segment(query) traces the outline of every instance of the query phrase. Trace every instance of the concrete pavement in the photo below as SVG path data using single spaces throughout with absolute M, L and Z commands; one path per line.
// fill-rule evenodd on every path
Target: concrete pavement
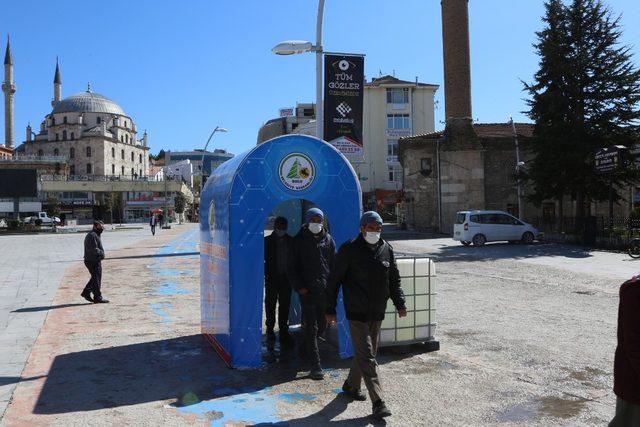
M 34 342 L 51 307 L 53 298 L 58 289 L 65 270 L 82 259 L 84 234 L 42 234 L 34 235 L 18 235 L 0 236 L 0 250 L 3 254 L 0 258 L 0 418 L 4 412 L 19 379 Z M 103 242 L 108 257 L 109 252 L 124 247 L 149 236 L 149 230 L 139 229 L 113 232 L 106 231 L 103 235 Z M 79 292 L 88 278 L 81 275 L 75 286 Z M 84 302 L 75 298 L 70 303 L 75 304 Z

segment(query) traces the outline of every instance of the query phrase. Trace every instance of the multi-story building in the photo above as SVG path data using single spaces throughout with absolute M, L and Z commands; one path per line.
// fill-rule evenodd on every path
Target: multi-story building
M 172 162 L 166 166 L 163 167 L 162 180 L 166 176 L 175 179 L 179 179 L 185 182 L 191 187 L 193 187 L 193 176 L 194 174 L 193 165 L 190 160 L 181 160 L 183 161 Z
M 209 176 L 213 170 L 226 161 L 232 158 L 234 155 L 223 149 L 215 149 L 213 152 L 200 150 L 173 152 L 168 150 L 165 155 L 165 163 L 167 166 L 189 160 L 192 166 L 194 176 L 200 176 L 204 173 L 205 176 Z
M 364 97 L 363 126 L 364 160 L 360 162 L 352 161 L 361 183 L 365 207 L 371 209 L 375 209 L 389 218 L 395 217 L 395 207 L 402 197 L 403 184 L 402 171 L 397 152 L 399 138 L 417 134 L 433 132 L 435 128 L 434 112 L 435 108 L 435 94 L 440 86 L 416 81 L 405 81 L 389 75 L 377 78 L 365 83 Z M 270 120 L 263 125 L 258 134 L 258 144 L 279 135 L 290 134 L 300 134 L 315 135 L 315 121 L 314 104 L 298 104 L 295 115 L 290 117 L 282 117 Z M 308 112 L 301 116 L 301 107 Z

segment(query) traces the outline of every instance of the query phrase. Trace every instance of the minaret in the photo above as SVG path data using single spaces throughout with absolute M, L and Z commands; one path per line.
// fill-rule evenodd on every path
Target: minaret
M 56 107 L 54 106 L 61 100 L 62 96 L 62 84 L 59 67 L 58 59 L 56 56 L 56 65 L 54 79 L 54 97 L 52 103 L 51 102 L 52 107 Z
M 9 38 L 8 36 L 4 61 L 4 81 L 2 85 L 2 91 L 4 92 L 5 108 L 5 146 L 8 148 L 12 148 L 14 144 L 14 96 L 16 89 L 13 79 L 13 64 Z

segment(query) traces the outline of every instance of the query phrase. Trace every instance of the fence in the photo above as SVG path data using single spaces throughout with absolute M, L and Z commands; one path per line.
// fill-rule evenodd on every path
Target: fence
M 530 223 L 544 233 L 545 240 L 560 242 L 577 243 L 600 248 L 624 250 L 630 239 L 640 235 L 640 218 L 592 216 L 583 218 L 567 217 L 552 219 L 540 217 L 534 218 Z

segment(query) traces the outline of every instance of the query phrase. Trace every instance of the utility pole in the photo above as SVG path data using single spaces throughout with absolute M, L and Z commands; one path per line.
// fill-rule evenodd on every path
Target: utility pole
M 511 117 L 510 121 L 512 128 L 515 145 L 516 159 L 516 163 L 515 170 L 516 174 L 517 192 L 518 214 L 518 219 L 523 220 L 524 216 L 523 193 L 522 188 L 522 184 L 520 174 L 520 170 L 524 163 L 520 161 L 519 144 L 515 123 Z

